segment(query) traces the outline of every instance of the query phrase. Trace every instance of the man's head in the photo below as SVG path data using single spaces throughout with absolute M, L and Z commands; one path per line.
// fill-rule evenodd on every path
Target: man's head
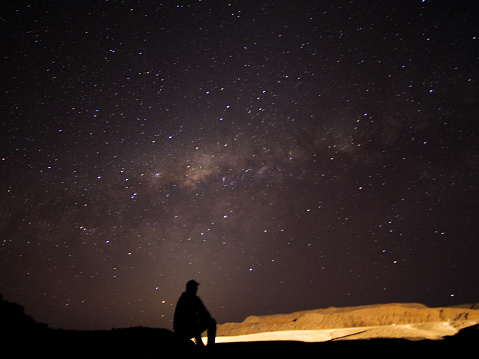
M 188 293 L 195 294 L 197 293 L 197 289 L 199 285 L 195 280 L 191 280 L 187 282 L 186 287 L 186 292 Z

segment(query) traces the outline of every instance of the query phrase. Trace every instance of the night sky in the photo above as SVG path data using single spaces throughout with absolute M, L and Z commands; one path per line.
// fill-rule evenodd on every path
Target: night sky
M 54 328 L 91 329 L 138 326 L 171 328 L 174 307 L 189 278 L 201 283 L 198 294 L 218 323 L 243 320 L 247 316 L 321 308 L 395 302 L 420 302 L 434 307 L 479 301 L 479 110 L 479 59 L 478 2 L 453 0 L 363 1 L 184 1 L 4 1 L 1 11 L 2 50 L 0 245 L 0 292 L 6 300 L 17 302 L 36 320 Z

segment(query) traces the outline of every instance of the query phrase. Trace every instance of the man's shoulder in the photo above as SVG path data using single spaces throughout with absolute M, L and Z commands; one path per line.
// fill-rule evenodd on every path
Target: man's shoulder
M 201 301 L 198 296 L 189 294 L 190 293 L 183 292 L 180 297 L 179 300 L 186 301 L 194 302 L 199 300 L 200 301 Z

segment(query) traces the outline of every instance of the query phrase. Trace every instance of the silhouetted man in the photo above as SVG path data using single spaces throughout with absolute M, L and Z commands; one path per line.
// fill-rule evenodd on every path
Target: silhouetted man
M 195 338 L 196 344 L 203 347 L 204 345 L 201 339 L 201 333 L 207 330 L 208 332 L 208 347 L 212 346 L 215 342 L 216 328 L 216 322 L 211 316 L 203 304 L 200 298 L 196 295 L 198 286 L 199 284 L 193 280 L 189 280 L 186 285 L 186 291 L 182 293 L 177 303 L 174 315 L 174 321 L 173 326 L 176 334 L 185 339 Z

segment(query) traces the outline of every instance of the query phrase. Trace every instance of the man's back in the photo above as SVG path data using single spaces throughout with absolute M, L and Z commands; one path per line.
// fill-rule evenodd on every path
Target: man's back
M 201 300 L 195 295 L 185 292 L 184 291 L 178 300 L 175 311 L 174 316 L 174 324 L 173 324 L 175 331 L 181 331 L 186 329 L 192 326 L 196 327 L 199 321 L 199 303 L 202 306 Z

